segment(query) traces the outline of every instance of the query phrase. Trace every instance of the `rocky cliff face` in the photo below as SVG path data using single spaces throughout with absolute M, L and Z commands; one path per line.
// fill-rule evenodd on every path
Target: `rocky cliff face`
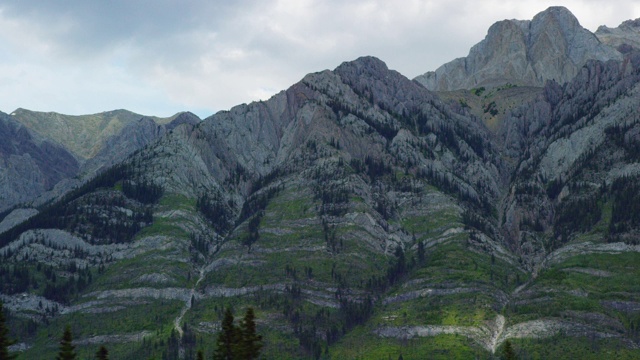
M 508 83 L 516 85 L 542 86 L 547 79 L 562 83 L 572 79 L 586 62 L 591 59 L 606 61 L 611 59 L 618 60 L 622 58 L 621 54 L 612 47 L 602 44 L 594 34 L 583 28 L 573 14 L 564 7 L 552 7 L 535 16 L 531 21 L 505 20 L 494 24 L 489 30 L 486 38 L 471 49 L 467 57 L 457 59 L 440 67 L 434 72 L 429 72 L 414 79 L 429 89 L 440 91 L 446 91 L 503 85 Z
M 45 139 L 20 124 L 7 114 L 0 113 L 0 135 L 3 140 L 0 146 L 0 187 L 1 191 L 0 202 L 0 209 L 4 210 L 16 204 L 30 200 L 39 194 L 52 189 L 60 180 L 74 176 L 79 169 L 80 165 L 73 155 L 61 146 Z
M 610 28 L 603 25 L 598 28 L 595 34 L 601 42 L 617 49 L 621 52 L 626 52 L 630 50 L 630 48 L 640 49 L 640 19 L 633 20 L 628 20 L 619 25 L 617 28 Z
M 5 165 L 5 173 L 4 180 L 7 185 L 0 188 L 0 211 L 10 208 L 22 203 L 26 204 L 35 200 L 37 204 L 45 202 L 60 196 L 83 181 L 93 176 L 102 169 L 107 168 L 123 160 L 133 152 L 142 148 L 182 124 L 197 124 L 201 119 L 190 113 L 176 114 L 173 118 L 163 119 L 146 117 L 122 110 L 83 116 L 70 116 L 54 113 L 35 112 L 23 109 L 18 109 L 10 115 L 2 114 L 3 124 L 3 133 L 10 140 L 3 144 L 4 149 L 0 156 Z

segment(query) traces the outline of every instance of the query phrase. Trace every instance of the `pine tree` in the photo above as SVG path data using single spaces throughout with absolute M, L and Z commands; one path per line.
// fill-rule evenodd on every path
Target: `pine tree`
M 108 351 L 104 345 L 99 348 L 99 349 L 96 353 L 96 359 L 99 360 L 108 360 Z
M 503 358 L 506 360 L 516 360 L 516 355 L 514 350 L 509 340 L 508 339 L 505 343 L 503 350 Z
M 55 360 L 74 360 L 77 358 L 77 354 L 75 352 L 75 346 L 72 345 L 72 338 L 71 329 L 69 325 L 67 325 L 64 332 L 62 339 L 60 342 L 59 353 Z
M 198 350 L 196 359 L 199 360 L 204 360 L 204 354 L 202 350 Z
M 217 347 L 212 358 L 215 360 L 232 360 L 237 357 L 233 356 L 237 350 L 238 340 L 239 337 L 238 330 L 233 323 L 234 318 L 230 308 L 227 308 L 222 322 L 222 330 L 218 336 L 217 341 Z
M 6 320 L 4 315 L 3 306 L 2 302 L 0 302 L 0 360 L 4 360 L 15 359 L 17 355 L 16 354 L 10 355 L 8 348 L 11 345 L 15 343 L 15 341 L 9 340 L 8 335 L 9 335 L 9 331 L 6 325 Z
M 253 308 L 249 307 L 246 311 L 245 315 L 240 325 L 241 340 L 239 348 L 239 355 L 241 359 L 251 360 L 256 359 L 259 357 L 262 346 L 262 336 L 256 333 L 255 314 Z

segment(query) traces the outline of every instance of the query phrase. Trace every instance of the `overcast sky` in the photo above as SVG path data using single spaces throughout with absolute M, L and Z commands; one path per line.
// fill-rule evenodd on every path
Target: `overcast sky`
M 68 114 L 88 114 L 122 108 L 146 115 L 169 116 L 179 111 L 191 111 L 203 118 L 238 104 L 267 98 L 297 82 L 307 73 L 336 68 L 341 63 L 365 55 L 373 55 L 385 61 L 389 67 L 411 78 L 437 67 L 455 58 L 467 55 L 470 47 L 484 38 L 490 25 L 504 19 L 528 19 L 552 5 L 563 5 L 573 12 L 583 26 L 594 32 L 600 24 L 616 28 L 623 20 L 640 18 L 640 2 L 636 0 L 575 0 L 569 1 L 475 0 L 355 1 L 343 0 L 288 0 L 278 1 L 256 0 L 225 1 L 197 0 L 59 0 L 55 1 L 3 0 L 0 4 L 0 111 L 8 113 L 20 107 L 38 111 L 53 111 Z

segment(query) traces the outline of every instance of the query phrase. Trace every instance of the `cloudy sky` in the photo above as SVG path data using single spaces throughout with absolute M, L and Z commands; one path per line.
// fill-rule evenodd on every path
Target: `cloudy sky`
M 336 68 L 341 63 L 367 54 L 379 57 L 391 68 L 411 78 L 435 68 L 457 57 L 466 56 L 471 46 L 483 39 L 490 25 L 502 19 L 528 19 L 552 5 L 563 5 L 573 12 L 583 26 L 594 32 L 599 25 L 618 26 L 623 20 L 640 18 L 640 3 L 636 0 L 573 0 L 569 1 L 475 0 L 280 0 L 214 0 L 59 0 L 55 1 L 3 0 L 0 4 L 0 111 L 8 113 L 20 107 L 38 111 L 53 111 L 68 114 L 87 114 L 123 108 L 146 115 L 168 116 L 179 111 L 192 111 L 203 118 L 241 103 L 267 98 L 301 79 L 307 73 Z

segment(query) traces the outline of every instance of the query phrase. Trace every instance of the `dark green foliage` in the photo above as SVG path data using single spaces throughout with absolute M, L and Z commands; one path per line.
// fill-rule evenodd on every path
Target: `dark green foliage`
M 93 243 L 129 243 L 142 228 L 143 224 L 149 224 L 153 222 L 151 207 L 141 206 L 128 199 L 118 192 L 98 192 L 83 197 L 65 206 L 61 215 L 51 219 L 52 223 L 44 228 L 54 228 L 65 229 L 89 240 Z M 128 209 L 128 213 L 121 210 Z
M 555 179 L 548 182 L 547 187 L 547 194 L 550 199 L 556 199 L 557 197 L 560 193 L 564 185 L 564 184 L 561 179 Z
M 99 348 L 99 349 L 96 353 L 96 359 L 99 360 L 108 360 L 108 351 L 104 345 Z
M 422 265 L 425 263 L 426 259 L 424 243 L 423 241 L 419 241 L 418 244 L 418 248 L 417 252 L 418 258 L 418 262 L 421 266 Z
M 555 230 L 556 236 L 560 237 L 560 242 L 565 243 L 568 239 L 569 234 L 576 232 L 585 232 L 589 230 L 601 219 L 602 211 L 602 204 L 598 199 L 597 194 L 593 194 L 563 201 L 556 209 L 555 224 Z
M 75 262 L 70 262 L 67 267 L 63 269 L 70 276 L 62 277 L 58 277 L 52 265 L 40 265 L 36 267 L 29 267 L 25 265 L 12 264 L 0 265 L 0 292 L 7 294 L 14 294 L 28 291 L 32 289 L 42 291 L 42 295 L 48 299 L 67 304 L 75 295 L 83 290 L 93 282 L 93 275 L 88 267 L 82 268 L 78 268 Z M 82 256 L 82 253 L 76 251 L 75 256 Z
M 484 108 L 484 113 L 489 113 L 493 116 L 496 116 L 498 113 L 498 111 L 496 103 L 493 100 L 491 103 L 487 104 Z
M 82 291 L 93 282 L 93 276 L 91 270 L 88 268 L 79 269 L 76 267 L 74 262 L 72 262 L 67 269 L 71 275 L 65 280 L 62 278 L 57 278 L 54 271 L 52 269 L 45 266 L 44 270 L 45 276 L 48 276 L 48 280 L 44 286 L 43 295 L 45 298 L 65 304 L 69 304 L 73 297 Z M 52 274 L 49 276 L 46 274 Z
M 319 214 L 322 215 L 341 216 L 345 214 L 347 210 L 347 206 L 349 202 L 349 196 L 350 192 L 347 186 L 343 184 L 328 183 L 318 183 L 314 190 L 315 192 L 315 199 L 322 201 L 322 205 L 319 210 Z
M 502 358 L 505 360 L 516 360 L 516 355 L 511 343 L 508 339 L 506 341 L 503 348 L 502 354 Z
M 613 182 L 611 189 L 613 200 L 612 216 L 609 228 L 609 234 L 612 240 L 616 239 L 618 235 L 640 228 L 640 177 L 622 177 Z
M 198 350 L 196 359 L 199 360 L 204 360 L 204 354 L 202 350 Z
M 10 295 L 23 292 L 30 288 L 32 278 L 28 267 L 24 265 L 18 265 L 2 264 L 0 267 L 0 292 Z
M 265 212 L 260 211 L 251 218 L 248 223 L 248 231 L 246 235 L 242 238 L 242 244 L 250 250 L 252 245 L 260 239 L 259 228 L 261 220 Z
M 83 197 L 102 188 L 112 188 L 119 181 L 127 179 L 132 172 L 130 165 L 119 164 L 98 175 L 78 188 L 70 192 L 55 202 L 46 205 L 40 208 L 40 212 L 22 223 L 0 234 L 0 247 L 4 246 L 29 229 L 42 228 L 65 229 L 86 237 L 90 236 L 106 238 L 108 242 L 129 242 L 140 229 L 140 222 L 152 222 L 150 210 L 142 207 L 123 206 L 134 212 L 133 218 L 129 218 L 124 212 L 112 210 L 114 207 L 128 204 L 123 196 L 102 196 L 98 194 Z M 105 217 L 104 211 L 109 212 Z M 113 221 L 114 216 L 118 221 Z M 86 205 L 96 205 L 88 207 Z
M 479 96 L 486 90 L 485 87 L 478 87 L 480 88 L 475 88 L 471 89 L 471 91 L 474 95 Z
M 219 360 L 231 360 L 235 359 L 250 360 L 259 358 L 262 345 L 262 336 L 257 334 L 255 320 L 254 308 L 248 307 L 239 326 L 234 325 L 234 318 L 230 308 L 226 309 L 221 325 L 222 329 L 217 338 L 217 346 L 212 359 Z
M 389 165 L 385 161 L 381 159 L 377 159 L 366 155 L 364 162 L 366 166 L 367 174 L 372 181 L 385 175 L 393 173 L 393 168 Z
M 262 336 L 257 334 L 255 320 L 255 316 L 253 308 L 249 307 L 246 311 L 245 315 L 241 322 L 239 330 L 240 332 L 241 338 L 238 350 L 240 359 L 245 359 L 249 360 L 256 359 L 259 357 L 262 346 Z
M 8 347 L 16 342 L 9 339 L 9 329 L 7 328 L 6 321 L 3 308 L 3 304 L 4 303 L 0 302 L 0 360 L 4 360 L 15 359 L 17 355 L 9 353 Z
M 239 341 L 239 332 L 237 328 L 234 324 L 234 318 L 231 309 L 227 308 L 224 315 L 221 326 L 221 331 L 218 336 L 216 343 L 217 346 L 213 358 L 215 360 L 232 360 L 236 358 L 235 356 L 237 349 L 237 345 Z
M 153 183 L 149 182 L 145 180 L 141 181 L 137 181 L 125 180 L 122 184 L 122 189 L 124 194 L 128 197 L 136 200 L 141 202 L 145 204 L 152 204 L 157 202 L 162 196 L 164 192 L 162 187 Z
M 72 343 L 72 336 L 71 329 L 69 325 L 67 325 L 64 332 L 63 336 L 60 342 L 59 351 L 58 356 L 57 354 L 56 360 L 74 360 L 77 358 L 77 354 L 75 352 L 75 347 Z
M 233 214 L 231 208 L 231 204 L 225 202 L 219 192 L 212 195 L 204 194 L 198 198 L 196 204 L 197 209 L 209 220 L 217 232 L 223 234 L 229 231 L 232 226 L 232 220 Z
M 252 195 L 247 199 L 243 205 L 240 215 L 236 222 L 237 226 L 255 214 L 266 209 L 267 206 L 270 200 L 274 198 L 285 186 L 274 186 L 263 190 L 258 193 Z

